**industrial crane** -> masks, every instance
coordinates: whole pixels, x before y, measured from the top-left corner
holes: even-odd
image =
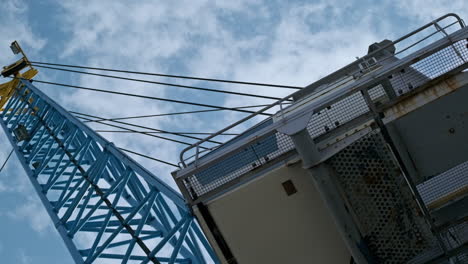
[[[225,91],[232,95],[262,97],[276,102],[261,106],[227,107],[196,103],[191,104],[211,109],[197,112],[227,110],[245,113],[246,117],[203,139],[177,132],[171,134],[200,140],[193,144],[156,136],[160,138],[188,145],[181,153],[179,165],[148,157],[178,168],[172,174],[181,194],[140,165],[118,148],[83,123],[80,119],[95,122],[112,121],[125,125],[124,118],[107,119],[85,114],[68,112],[33,85],[38,67],[163,85],[169,84],[81,71],[75,68],[131,73],[137,72],[29,61],[17,41],[11,44],[12,51],[23,56],[18,61],[4,68],[2,75],[13,79],[0,86],[0,122],[34,188],[76,263],[325,263],[329,264],[420,263],[468,264],[468,152],[466,147],[468,80],[468,28],[457,14],[447,14],[393,41],[385,40],[371,44],[365,56],[304,88],[297,87],[149,73],[141,74],[293,89],[297,91],[283,98]],[[260,116],[264,119],[241,134],[234,133],[233,128],[245,126]],[[112,92],[110,93],[183,103],[178,100]],[[169,83],[175,87],[217,92],[223,91]],[[111,92],[93,88],[59,84],[68,87],[99,92]],[[235,136],[226,142],[218,142],[219,136]],[[113,124],[115,128],[139,132]],[[160,129],[151,129],[156,132],[171,133]],[[217,147],[208,147],[205,143],[214,143]]]
[[[34,86],[31,80],[38,72],[29,62],[26,56],[17,42],[13,42],[11,48],[14,53],[24,55],[17,62],[4,68],[2,75],[6,77],[13,76],[12,80],[0,86],[0,94],[1,124],[34,188],[76,263],[99,263],[103,259],[118,259],[122,264],[138,260],[142,263],[197,263],[218,262],[214,253],[181,195],[97,133],[92,130]]]

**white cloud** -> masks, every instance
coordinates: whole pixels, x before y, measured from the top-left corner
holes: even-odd
[[[19,220],[27,222],[32,229],[40,234],[45,234],[46,231],[51,231],[52,223],[47,213],[42,204],[38,199],[36,195],[34,197],[28,196],[26,200],[22,202],[19,206],[12,211],[6,213],[8,217],[14,220]]]
[[[24,249],[19,249],[18,258],[19,263],[18,261],[18,263],[24,264],[28,264],[33,263],[32,260],[32,258],[26,253]]]
[[[4,192],[8,190],[8,188],[1,180],[0,182],[0,192]]]
[[[399,9],[399,12],[406,14],[411,18],[416,18],[423,23],[427,23],[431,20],[439,17],[448,13],[458,13],[462,18],[468,16],[468,6],[465,0],[415,0],[409,1],[399,0],[394,2]]]
[[[195,39],[205,42],[217,41],[226,35],[225,30],[220,27],[213,9],[208,2],[167,2],[155,4],[149,1],[143,1],[137,5],[121,5],[103,1],[97,2],[86,2],[86,8],[79,8],[69,2],[63,4],[66,11],[64,28],[72,34],[71,44],[65,48],[64,56],[71,56],[77,54],[86,54],[84,64],[139,70],[158,72],[164,72],[168,70],[167,62],[176,61],[182,66],[190,64],[190,59],[200,52],[197,45],[193,43]],[[127,116],[151,113],[161,113],[188,109],[183,106],[145,100],[132,99],[116,96],[109,100],[103,100],[103,96],[81,91],[61,96],[61,101],[71,108],[93,113],[102,113],[107,116]],[[179,148],[175,145],[153,138],[131,135],[106,135],[109,139],[124,147],[141,151],[165,160],[176,161]],[[80,78],[79,83],[85,86],[115,89],[124,87],[124,90],[140,94],[147,94],[160,97],[174,97],[173,89],[142,84],[93,78]],[[177,130],[170,124],[180,124],[181,119],[186,124],[203,124],[199,118],[162,118],[147,120],[139,120],[137,124],[171,130]],[[170,169],[151,162],[144,162],[153,169],[157,169],[166,181],[171,182]],[[177,61],[175,57],[185,52],[187,57]],[[224,9],[235,8],[238,6],[223,5]],[[190,130],[190,127],[180,126],[182,130]],[[218,59],[225,55],[221,49]],[[103,14],[102,9],[109,10]]]
[[[0,28],[0,34],[2,37],[0,40],[0,54],[2,54],[0,61],[1,65],[7,65],[13,63],[13,55],[9,48],[11,42],[15,40],[19,41],[22,44],[23,48],[27,48],[29,55],[36,55],[45,45],[47,41],[32,31],[29,25],[29,21],[26,15],[28,10],[28,6],[23,0],[3,0],[0,9],[1,14],[0,18],[0,22],[2,25]]]
[[[29,225],[30,228],[42,235],[51,234],[48,232],[52,231],[52,223],[44,207],[37,196],[27,176],[17,158],[15,153],[13,154],[8,162],[7,166],[3,170],[0,175],[0,192],[9,197],[14,197],[14,199],[6,199],[9,201],[14,201],[14,203],[9,203],[3,206],[8,209],[2,214],[5,216],[16,221],[20,221]],[[2,152],[0,161],[3,163],[9,153],[10,147],[9,147],[7,152]],[[0,139],[3,144],[10,144],[7,140],[5,135],[2,132]]]
[[[189,1],[141,1],[137,4],[124,4],[111,1],[63,1],[62,28],[70,36],[61,59],[73,60],[78,64],[155,72],[179,74],[304,86],[335,70],[367,52],[368,45],[391,35],[391,21],[376,22],[379,6],[369,6],[351,17],[350,11],[355,3],[346,1],[278,4],[277,9],[269,7],[268,1],[253,1]],[[129,116],[191,110],[195,107],[147,100],[99,94],[85,91],[61,92],[56,99],[67,108],[106,117]],[[265,103],[265,100],[230,96],[221,97],[205,92],[195,92],[174,88],[85,76],[79,77],[74,76],[69,81],[79,85],[218,105],[235,106]],[[171,131],[215,131],[241,118],[243,114],[225,111],[223,116],[203,114],[188,116],[176,116],[128,121],[142,125]],[[119,133],[103,135],[117,145],[176,163],[181,149],[185,146],[145,136]],[[292,91],[278,89],[221,85],[213,86],[201,82],[177,81],[182,83],[283,97]],[[170,173],[174,168],[136,157],[135,159],[175,188]],[[352,18],[353,23],[346,23],[346,18]],[[241,126],[235,131],[240,131],[247,126]],[[189,142],[194,140],[174,137]],[[145,77],[147,79],[160,80],[162,79]],[[241,20],[252,21],[248,24]]]

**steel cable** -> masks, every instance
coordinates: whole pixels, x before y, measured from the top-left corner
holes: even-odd
[[[174,78],[196,80],[214,82],[228,83],[246,85],[261,86],[278,88],[297,89],[302,89],[303,87],[283,85],[272,84],[264,83],[252,82],[236,81],[220,79],[209,78],[195,77],[189,76],[175,75],[156,73],[152,73],[136,71],[121,70],[115,69],[104,68],[85,66],[72,65],[53,63],[42,62],[34,61],[29,62],[36,65],[38,64],[64,67],[85,69],[105,71],[134,74],[154,76]]]

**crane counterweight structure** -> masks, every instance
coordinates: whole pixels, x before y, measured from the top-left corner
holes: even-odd
[[[386,40],[370,45],[367,55],[304,88],[289,86],[213,79],[29,61],[16,41],[12,45],[12,51],[24,57],[3,70],[2,76],[14,76],[12,80],[0,86],[0,123],[35,190],[76,263],[182,263],[193,264],[216,263],[224,264],[279,263],[374,264],[425,263],[459,264],[468,263],[468,148],[467,140],[468,56],[468,29],[457,14],[447,14],[394,41]],[[33,66],[59,70],[63,67],[230,83],[238,85],[256,85],[299,90],[256,111],[242,110],[259,106],[224,107],[43,81],[39,83],[191,105],[210,109],[194,111],[116,118],[109,118],[67,111],[31,83],[37,71]],[[191,132],[176,132],[141,126],[116,120],[215,111],[247,112],[246,117],[193,144],[156,135],[162,133],[198,140]],[[79,120],[122,129],[102,132],[139,133],[189,146],[181,152],[179,165],[117,147]],[[179,168],[172,174],[181,194],[126,155],[124,151]],[[267,118],[242,133],[234,130],[259,117]],[[404,46],[399,46],[412,37],[421,37]],[[112,78],[117,76],[90,73],[97,76]],[[227,143],[222,140],[226,135],[233,136]],[[123,80],[146,81],[118,76]],[[238,97],[252,95],[230,92]],[[73,73],[84,73],[76,70],[64,70]]]

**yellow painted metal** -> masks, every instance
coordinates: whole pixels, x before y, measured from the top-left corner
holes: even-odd
[[[13,64],[4,68],[3,72],[13,67],[16,67],[17,63],[18,65],[22,62],[26,62],[26,66],[20,68],[14,72],[14,79],[6,83],[0,84],[0,110],[3,111],[3,107],[11,96],[12,96],[15,88],[18,84],[20,79],[25,79],[30,80],[38,74],[38,70],[34,68],[30,65],[29,61],[17,42],[15,41],[17,46],[19,50],[24,57]],[[20,71],[24,68],[29,66],[31,68],[22,73]]]
[[[20,78],[29,80],[33,78],[38,72],[36,68],[32,68],[27,71],[23,73],[19,73],[14,77],[16,78],[4,84],[0,84],[0,110],[3,110],[3,107],[8,100],[13,94],[14,88],[18,85],[19,81]]]

